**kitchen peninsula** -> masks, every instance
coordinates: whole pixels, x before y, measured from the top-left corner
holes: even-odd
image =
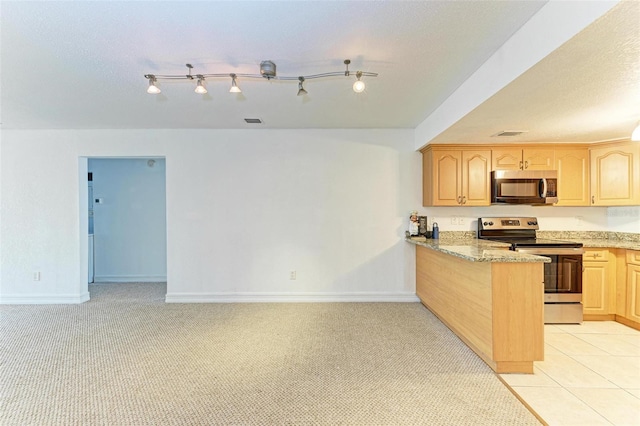
[[[543,293],[543,263],[550,262],[549,258],[508,251],[508,244],[475,239],[418,241],[406,239],[416,246],[416,292],[421,302],[489,365],[497,373],[533,373],[533,362],[543,360],[544,354]]]

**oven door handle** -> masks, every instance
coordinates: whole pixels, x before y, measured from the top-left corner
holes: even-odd
[[[581,255],[584,253],[584,249],[580,247],[575,248],[561,247],[556,248],[516,248],[515,252],[520,252],[525,254],[542,255]]]

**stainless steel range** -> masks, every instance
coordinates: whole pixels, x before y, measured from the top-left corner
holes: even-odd
[[[511,244],[510,250],[531,254],[549,257],[552,263],[544,263],[544,304],[544,323],[581,323],[583,319],[582,300],[582,263],[583,245],[579,243],[536,238],[536,232],[539,228],[537,218],[533,217],[486,217],[478,219],[477,234],[478,238],[504,242]]]

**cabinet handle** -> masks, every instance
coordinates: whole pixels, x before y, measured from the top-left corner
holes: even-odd
[[[528,161],[525,161],[525,169],[529,168],[528,167]]]
[[[519,164],[519,169],[522,170],[523,168],[523,161],[520,161]]]
[[[591,200],[592,204],[596,203],[595,202],[595,196],[592,195]]]
[[[466,196],[462,196],[462,204],[466,204]]]
[[[460,196],[457,197],[457,202],[458,204],[462,204],[462,197]]]

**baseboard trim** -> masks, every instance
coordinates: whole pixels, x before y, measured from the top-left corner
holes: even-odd
[[[420,302],[415,293],[405,292],[364,292],[342,293],[328,293],[310,292],[306,293],[276,292],[269,293],[265,292],[246,292],[240,293],[223,292],[219,293],[167,293],[165,300],[168,303],[293,303],[352,302]]]
[[[0,295],[0,304],[8,305],[9,304],[79,304],[90,300],[89,291],[78,295],[64,294],[45,294],[23,295]]]
[[[143,282],[166,282],[167,280],[166,274],[162,276],[144,275],[100,275],[102,276],[95,275],[93,283],[106,283],[111,282],[120,283]]]

